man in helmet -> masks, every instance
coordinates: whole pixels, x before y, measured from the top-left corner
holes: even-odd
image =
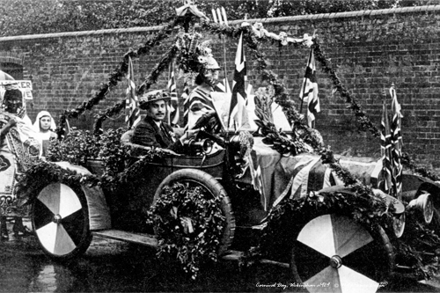
[[[205,114],[216,112],[211,95],[214,87],[218,82],[220,67],[219,65],[212,55],[211,49],[207,47],[199,48],[200,55],[198,60],[201,65],[201,69],[195,80],[196,86],[189,95],[188,100],[185,104],[185,115],[187,119],[187,128],[190,129],[196,124],[197,120]]]

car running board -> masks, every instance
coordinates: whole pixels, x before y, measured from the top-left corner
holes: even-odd
[[[158,241],[154,235],[147,234],[133,233],[120,230],[115,230],[110,230],[93,231],[92,234],[95,235],[107,238],[138,244],[155,248],[159,247],[158,246]]]
[[[107,238],[138,244],[155,248],[159,247],[158,246],[158,241],[154,235],[146,234],[139,234],[118,230],[103,230],[99,231],[93,231],[91,234]],[[244,252],[240,251],[232,250],[228,250],[220,257],[224,260],[231,261],[242,261],[244,257]],[[280,267],[289,268],[289,264],[270,260],[266,259],[260,259],[259,263],[275,265]]]

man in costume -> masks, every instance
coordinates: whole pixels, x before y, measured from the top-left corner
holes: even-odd
[[[0,206],[2,238],[8,238],[5,222],[7,216],[14,216],[15,220],[13,230],[16,235],[22,235],[28,232],[23,225],[22,218],[26,212],[17,207],[14,191],[14,185],[15,181],[14,177],[16,172],[22,172],[28,168],[38,159],[40,151],[40,145],[30,123],[30,119],[26,115],[21,91],[11,86],[7,86],[1,107],[0,116],[0,194],[2,205]]]
[[[217,62],[213,57],[211,49],[209,46],[209,41],[205,41],[200,44],[197,49],[198,49],[199,56],[198,60],[201,66],[199,73],[195,79],[196,87],[191,92],[185,104],[185,115],[187,119],[187,129],[192,129],[196,123],[203,115],[216,112],[211,94],[218,82],[220,68]]]
[[[183,145],[183,141],[190,138],[194,132],[188,131],[182,137],[178,138],[170,125],[163,121],[166,116],[167,103],[170,99],[169,95],[163,90],[155,90],[145,94],[140,98],[141,106],[147,110],[147,115],[144,120],[139,123],[135,126],[131,142],[137,144],[145,146],[156,147],[167,149],[177,152],[177,153],[182,152]]]

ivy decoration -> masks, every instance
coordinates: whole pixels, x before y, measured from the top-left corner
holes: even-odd
[[[321,49],[320,45],[317,39],[314,39],[314,43],[311,48],[314,50],[316,61],[320,62],[323,72],[327,73],[330,77],[336,90],[341,96],[341,97],[346,99],[346,103],[350,104],[349,108],[353,111],[357,121],[360,126],[360,130],[365,131],[369,131],[373,136],[378,137],[380,136],[380,131],[372,122],[361,108],[357,103],[355,99],[344,86],[340,80],[337,76],[334,70],[331,68],[330,63]]]
[[[193,187],[189,187],[177,182],[170,186],[165,186],[159,199],[149,212],[149,223],[155,227],[155,234],[160,242],[158,253],[158,258],[168,258],[177,259],[183,266],[183,270],[190,275],[192,279],[196,279],[200,268],[204,263],[217,261],[217,248],[221,242],[222,233],[226,220],[222,213],[220,206],[220,199],[210,197],[206,194],[201,186]]]
[[[117,103],[112,107],[108,108],[104,111],[103,112],[99,112],[95,117],[94,131],[95,135],[98,135],[102,133],[102,125],[105,120],[107,120],[107,118],[112,117],[116,115],[123,109],[125,109],[126,105],[126,100],[120,101],[122,102]]]
[[[87,101],[82,103],[81,105],[74,109],[64,111],[64,113],[60,115],[58,126],[56,132],[61,139],[65,136],[67,119],[72,118],[76,118],[86,110],[90,110],[101,101],[105,99],[106,95],[111,91],[126,74],[128,69],[128,56],[133,57],[138,57],[146,54],[150,51],[152,47],[156,45],[172,33],[172,29],[180,22],[176,19],[171,21],[161,30],[149,38],[145,43],[145,44],[136,50],[131,50],[125,54],[123,59],[116,70],[111,74],[107,83],[101,85],[100,90],[96,92],[94,96]]]
[[[94,186],[99,185],[100,181],[98,176],[91,174],[86,175],[77,173],[76,171],[68,169],[64,169],[53,163],[44,161],[40,161],[39,163],[32,166],[23,173],[18,176],[16,187],[17,197],[19,200],[20,206],[31,202],[39,195],[36,193],[46,186],[55,182],[62,182],[72,186],[80,186],[83,184],[90,186]]]
[[[431,179],[433,181],[440,181],[440,177],[437,173],[432,170],[428,170],[427,168],[420,166],[416,164],[408,153],[404,152],[403,152],[401,156],[401,161],[402,165],[409,169],[417,174],[419,174],[424,177]]]
[[[286,243],[285,239],[295,239],[296,233],[311,219],[317,216],[328,213],[335,213],[348,216],[356,221],[369,227],[380,224],[388,223],[391,216],[386,210],[385,202],[373,200],[372,199],[367,189],[363,191],[351,189],[351,193],[331,192],[311,192],[308,196],[296,199],[288,199],[283,201],[269,213],[266,229],[263,230],[263,234],[261,239],[259,253],[266,256],[282,257],[285,252],[290,249],[290,243]],[[273,248],[278,246],[278,250]]]
[[[402,238],[394,239],[393,244],[397,252],[397,261],[401,264],[411,268],[411,270],[417,278],[428,279],[437,274],[440,273],[440,264],[438,256],[439,252],[438,249],[440,246],[440,237],[432,230],[427,227],[426,224],[422,223],[415,210],[410,210],[406,212],[406,221],[405,232],[402,236]]]

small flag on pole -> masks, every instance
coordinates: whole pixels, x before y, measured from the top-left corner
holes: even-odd
[[[393,188],[393,174],[391,156],[391,137],[389,121],[387,109],[385,100],[383,103],[383,109],[381,123],[381,146],[382,164],[382,168],[383,174],[382,179],[384,183],[384,191],[387,193],[391,192]]]
[[[241,127],[244,121],[242,116],[244,107],[245,107],[245,102],[247,98],[246,87],[247,78],[246,65],[246,59],[244,54],[243,41],[243,33],[241,33],[238,45],[237,50],[235,61],[235,69],[233,78],[232,91],[231,101],[229,109],[228,127],[237,129]]]
[[[401,162],[402,147],[401,122],[401,118],[403,117],[401,113],[401,107],[397,100],[396,92],[393,84],[390,89],[390,93],[392,100],[391,108],[393,116],[391,126],[391,136],[393,167],[393,172],[395,185],[394,190],[396,196],[398,199],[401,195],[402,189],[402,172],[403,168]]]
[[[173,126],[177,126],[180,118],[179,109],[178,98],[176,88],[175,76],[174,71],[174,65],[171,61],[170,66],[169,78],[168,80],[167,89],[171,98],[171,102],[168,108],[168,110],[169,124]]]
[[[136,125],[140,120],[140,114],[138,98],[136,95],[136,87],[134,83],[134,72],[131,57],[128,57],[128,68],[126,76],[128,83],[128,87],[126,93],[126,113],[125,111],[126,116],[125,121],[129,130]]]
[[[309,127],[314,127],[315,115],[321,111],[320,107],[320,103],[318,95],[318,86],[316,76],[316,69],[314,53],[312,48],[310,53],[302,85],[300,94],[301,104],[301,109],[303,102],[307,103],[307,122]]]

